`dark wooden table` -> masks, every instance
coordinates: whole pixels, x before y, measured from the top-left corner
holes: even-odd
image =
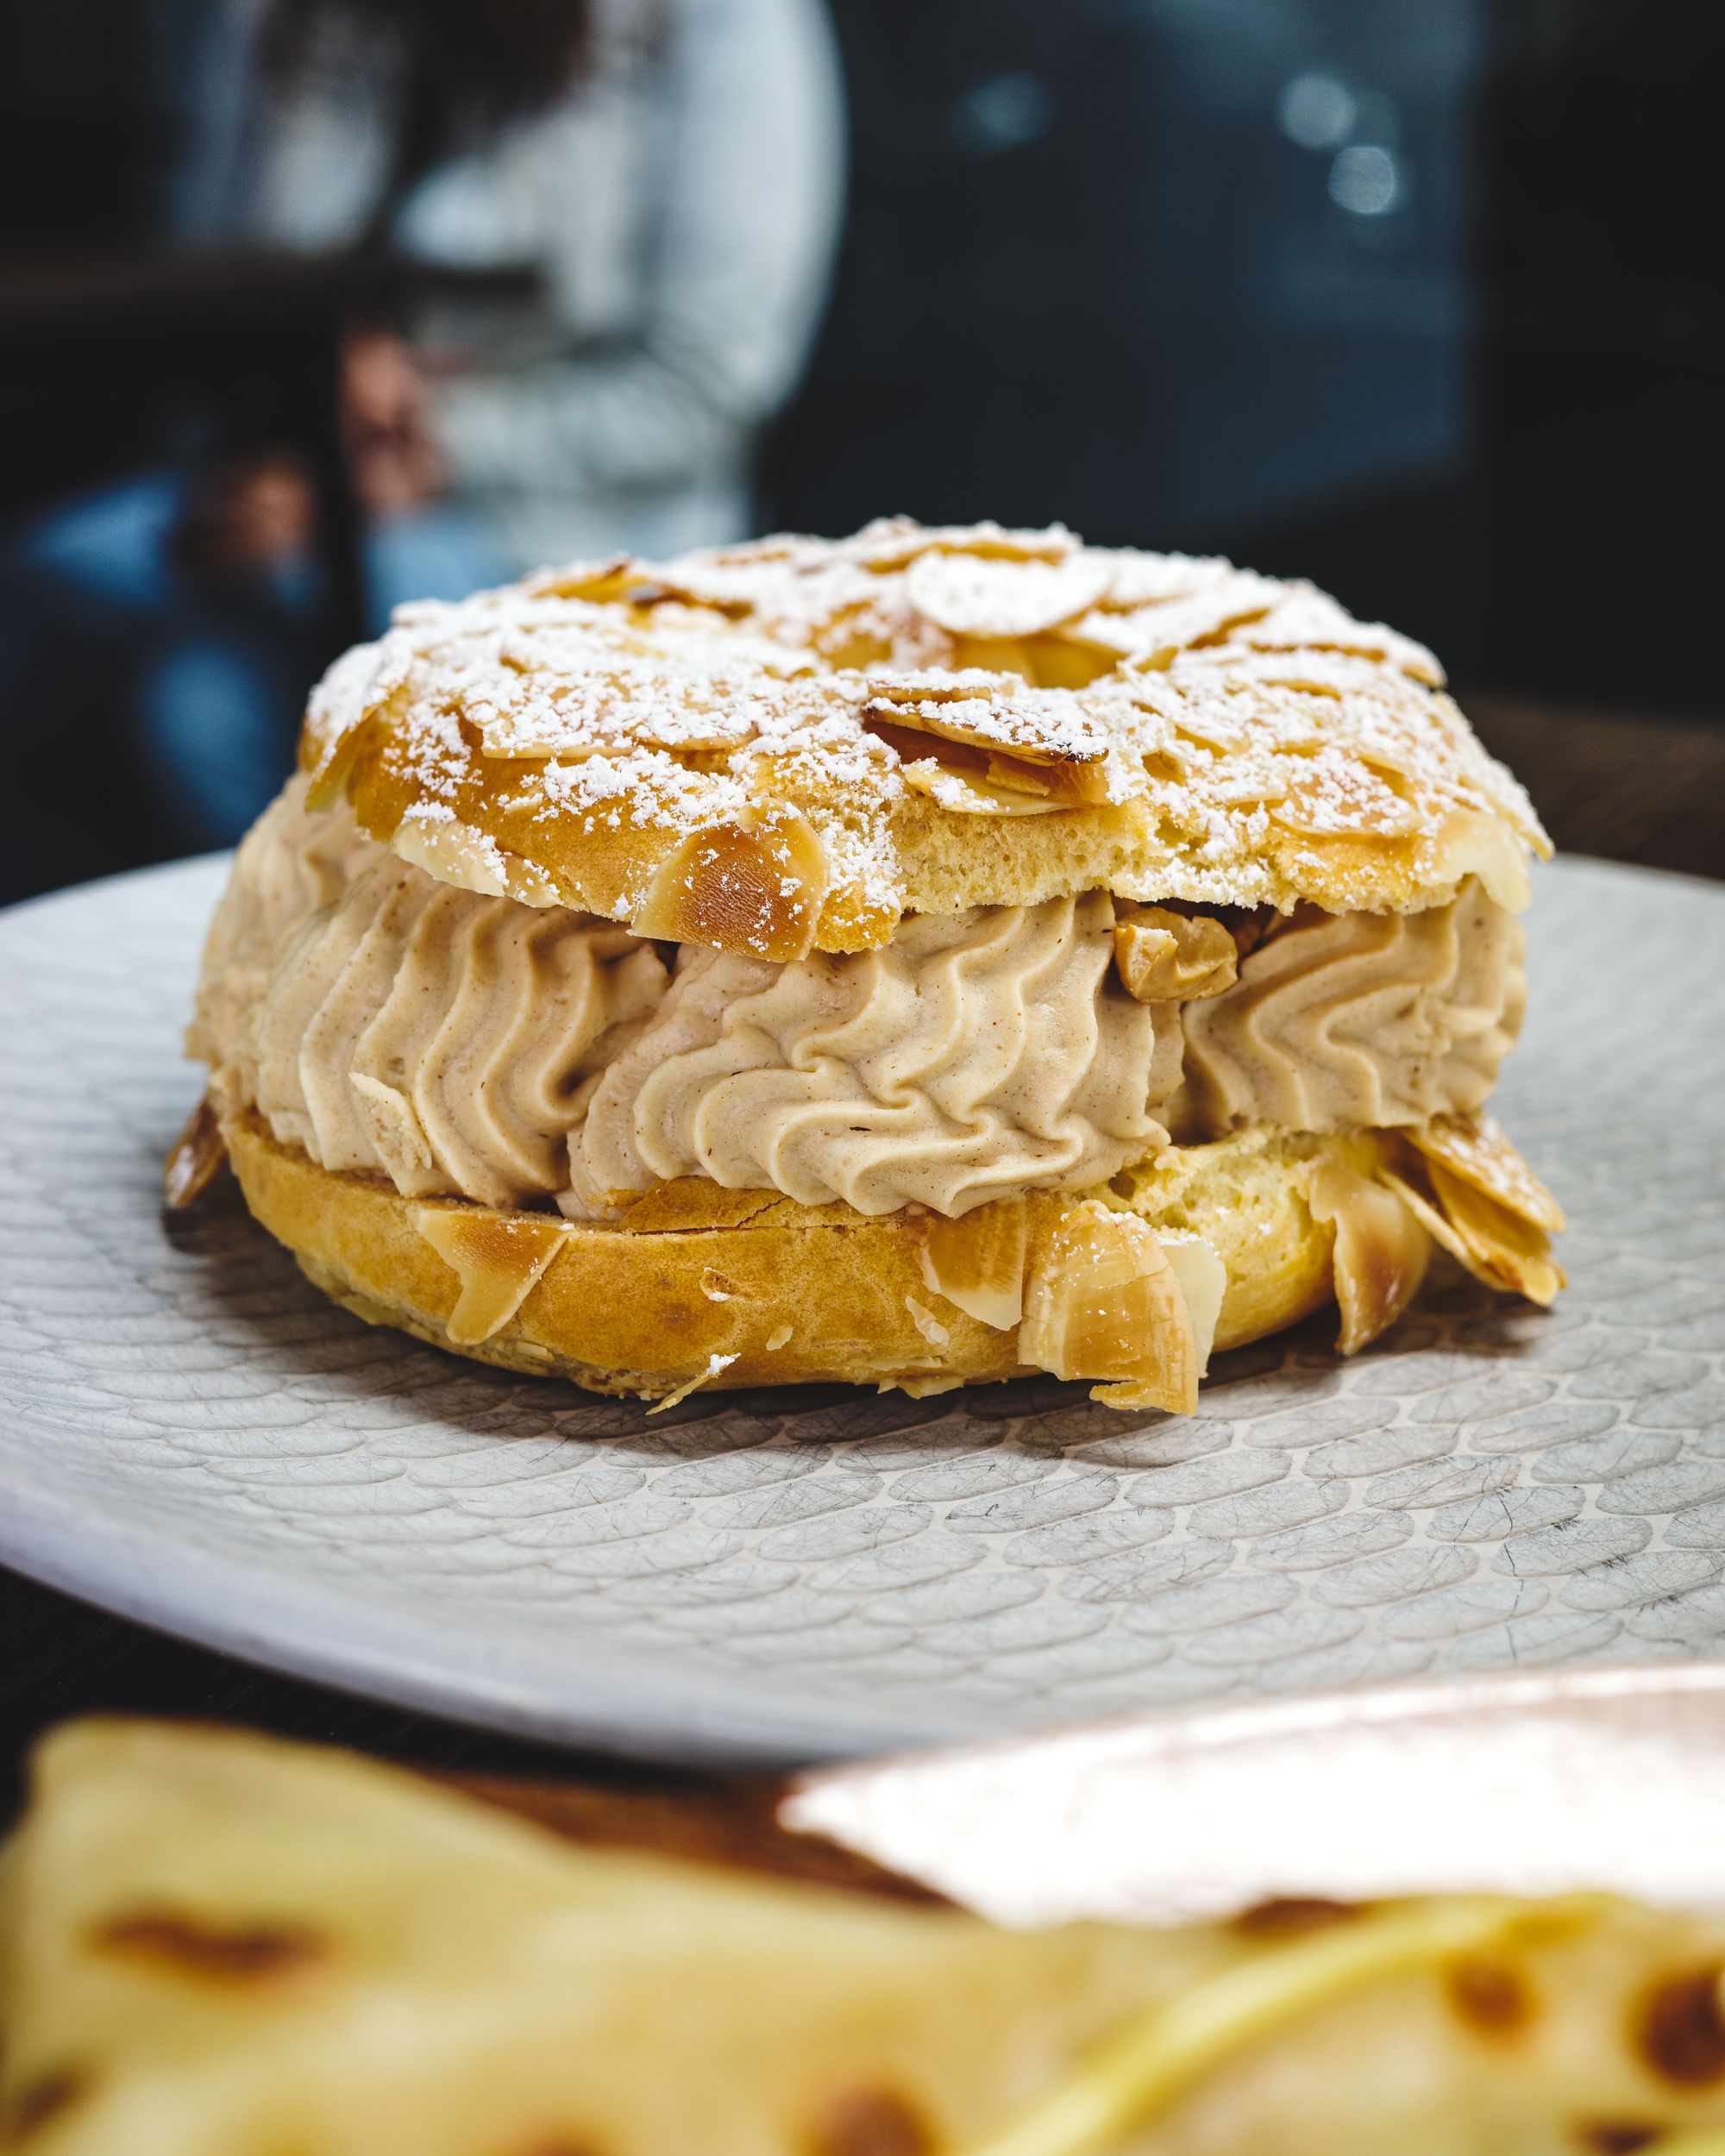
[[[1685,719],[1590,711],[1465,690],[1459,699],[1488,748],[1515,771],[1527,787],[1559,849],[1713,878],[1725,877],[1725,716]]]
[[[0,1571],[0,1811],[15,1802],[26,1753],[34,1735],[61,1718],[97,1711],[234,1720],[299,1737],[347,1745],[452,1773],[473,1776],[555,1777],[579,1783],[559,1823],[576,1829],[599,1821],[607,1839],[631,1816],[644,1821],[644,1837],[663,1846],[672,1818],[725,1819],[746,1839],[760,1814],[753,1797],[718,1796],[713,1778],[571,1753],[369,1703],[269,1673],[160,1636]],[[1561,849],[1700,874],[1725,877],[1725,724],[1601,714],[1477,693],[1462,699],[1487,743],[1526,780]],[[685,1800],[668,1812],[655,1802],[668,1796]]]

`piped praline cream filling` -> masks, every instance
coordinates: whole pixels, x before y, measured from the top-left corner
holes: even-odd
[[[1256,924],[1233,986],[1198,1001],[1137,1001],[1115,965],[1115,903],[1104,893],[907,919],[883,949],[781,965],[694,946],[659,946],[605,920],[447,887],[358,832],[343,810],[309,816],[296,780],[247,838],[211,931],[189,1048],[212,1065],[216,1092],[326,1168],[383,1174],[406,1196],[458,1194],[493,1205],[555,1201],[574,1218],[608,1218],[657,1181],[687,1175],[884,1214],[912,1203],[951,1217],[1023,1191],[1090,1189],[1165,1145],[1257,1125],[1314,1131],[1408,1125],[1480,1105],[1515,1037],[1524,997],[1520,924],[1471,881],[1451,905],[1410,915],[1302,913]]]

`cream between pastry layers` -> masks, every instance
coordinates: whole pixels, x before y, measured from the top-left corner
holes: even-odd
[[[925,1390],[1036,1367],[1103,1381],[1117,1405],[1188,1407],[1209,1349],[1284,1323],[1335,1291],[1347,1348],[1373,1337],[1416,1290],[1434,1239],[1484,1278],[1549,1299],[1553,1206],[1480,1112],[1521,1020],[1526,804],[1429,682],[1429,656],[1308,595],[1210,565],[1082,549],[1060,537],[885,526],[848,543],[776,542],[649,572],[619,563],[448,609],[413,609],[383,646],[344,660],[312,706],[304,773],[248,837],[211,934],[191,1046],[211,1065],[214,1113],[254,1208],[348,1307],[492,1358],[665,1397],[691,1385],[841,1376]],[[1095,589],[1103,573],[1128,588],[1107,648],[1094,621],[1064,646],[1022,624]],[[650,1300],[629,1340],[575,1312],[611,1262],[617,1285]],[[1189,654],[1162,647],[1183,601],[1156,581],[1217,592]],[[848,1317],[783,1275],[798,1230],[805,1267],[835,1261]],[[979,655],[978,616],[1021,626]],[[1220,627],[1234,583],[1262,610]]]

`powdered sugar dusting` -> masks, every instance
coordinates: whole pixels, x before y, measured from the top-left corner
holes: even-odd
[[[1045,630],[1082,612],[1100,600],[1109,587],[1113,569],[1107,561],[1079,550],[1054,563],[954,552],[932,552],[917,556],[906,572],[905,595],[917,612],[955,635],[988,638],[1016,638]]]
[[[1424,648],[1379,624],[1361,624],[1314,586],[1260,577],[1218,560],[1085,548],[1064,530],[928,529],[893,518],[836,542],[793,536],[649,562],[584,563],[459,603],[401,608],[387,636],[338,661],[313,696],[306,723],[307,761],[321,768],[367,723],[370,749],[345,780],[357,814],[379,837],[409,829],[423,851],[440,817],[460,829],[474,873],[626,918],[676,842],[771,811],[799,816],[825,860],[822,949],[879,941],[906,907],[1010,901],[1101,882],[1127,894],[1245,904],[1430,905],[1490,856],[1506,884],[1526,847],[1545,843],[1521,787],[1480,749]]]

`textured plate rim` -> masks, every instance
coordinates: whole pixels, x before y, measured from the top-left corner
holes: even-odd
[[[953,1722],[892,1714],[863,1719],[850,1703],[825,1714],[806,1694],[786,1713],[762,1712],[757,1693],[707,1670],[671,1675],[644,1664],[583,1659],[580,1636],[572,1635],[568,1657],[511,1642],[507,1673],[467,1628],[417,1614],[408,1620],[346,1588],[274,1570],[267,1599],[259,1596],[257,1566],[182,1542],[163,1545],[114,1521],[79,1517],[73,1505],[0,1476],[0,1564],[121,1618],[262,1669],[327,1685],[356,1696],[561,1746],[693,1766],[794,1766],[954,1742]],[[351,1636],[358,1609],[366,1616],[363,1640]]]

